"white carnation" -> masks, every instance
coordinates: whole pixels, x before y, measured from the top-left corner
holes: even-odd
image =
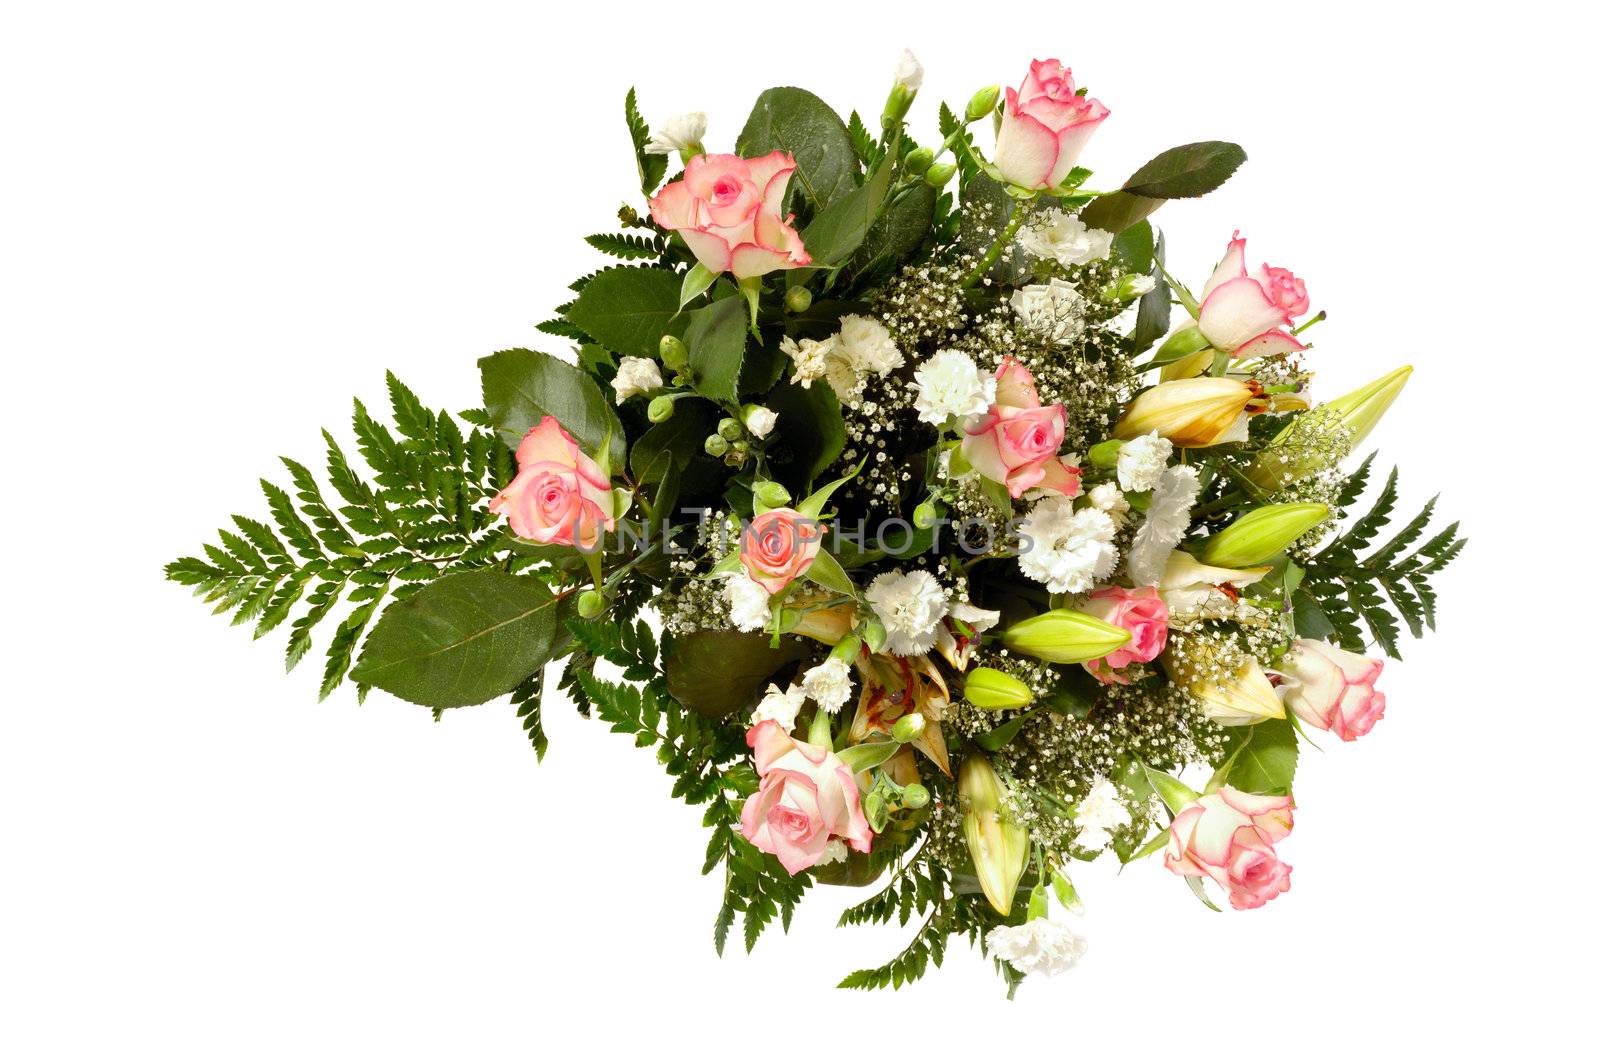
[[[707,115],[702,112],[692,112],[674,116],[666,120],[651,136],[644,149],[647,154],[658,155],[669,155],[673,152],[691,149],[702,142],[707,128]]]
[[[1109,515],[1115,527],[1120,528],[1125,521],[1130,510],[1130,505],[1122,493],[1114,483],[1104,482],[1091,489],[1086,496],[1090,504]]]
[[[1075,843],[1081,848],[1091,852],[1100,852],[1111,842],[1111,831],[1132,825],[1132,818],[1115,784],[1104,778],[1098,778],[1078,806],[1076,821],[1078,832]]]
[[[1024,329],[1059,344],[1070,344],[1083,334],[1087,323],[1087,303],[1072,283],[1059,278],[1052,278],[1047,284],[1026,286],[1014,291],[1010,304]]]
[[[775,684],[769,684],[765,695],[756,707],[752,719],[752,724],[758,724],[766,720],[776,721],[787,733],[794,728],[796,718],[805,701],[805,694],[798,686],[791,684],[786,690],[780,688]]]
[[[833,863],[847,861],[849,854],[849,849],[842,840],[835,838],[829,840],[825,846],[821,855],[813,866],[818,867]]]
[[[802,677],[802,688],[805,694],[817,703],[825,712],[836,713],[846,704],[853,690],[853,683],[850,666],[843,660],[835,657],[830,657],[822,663],[808,670]]]
[[[1128,575],[1135,586],[1154,585],[1162,576],[1172,551],[1188,531],[1192,508],[1199,494],[1199,479],[1194,469],[1186,465],[1177,465],[1165,469],[1155,487],[1144,523],[1136,533],[1128,554]]]
[[[914,373],[915,406],[920,420],[940,426],[951,420],[985,413],[995,401],[996,381],[993,374],[978,367],[971,357],[957,350],[940,350],[920,365]]]
[[[1125,276],[1121,292],[1124,297],[1130,300],[1139,298],[1153,290],[1156,282],[1152,276],[1139,274]]]
[[[651,359],[636,357],[622,357],[613,381],[617,402],[621,403],[632,397],[663,386],[663,381],[658,364]]]
[[[742,571],[737,571],[728,578],[722,591],[729,606],[731,623],[740,631],[759,631],[765,628],[770,617],[769,596],[767,591]]]
[[[1053,976],[1072,968],[1086,951],[1088,941],[1063,925],[1049,918],[1034,918],[1019,926],[1000,926],[988,932],[986,943],[991,954],[1008,963],[1024,974]]]
[[[1117,462],[1117,478],[1124,491],[1150,491],[1157,485],[1173,451],[1172,443],[1153,432],[1125,442],[1118,451]]]
[[[1116,564],[1117,550],[1112,544],[1116,529],[1110,517],[1093,506],[1074,511],[1071,500],[1058,496],[1041,500],[1022,521],[1019,531],[1028,542],[1019,557],[1019,564],[1024,574],[1046,585],[1052,593],[1081,593],[1091,590],[1096,583],[1109,577]]]
[[[1053,260],[1063,265],[1081,265],[1107,258],[1111,251],[1113,235],[1105,231],[1089,228],[1077,217],[1057,208],[1048,208],[1038,213],[1019,233],[1018,242],[1023,249],[1038,258]]]
[[[888,330],[878,319],[850,314],[840,318],[840,329],[837,338],[839,352],[860,375],[883,375],[904,365],[904,357]]]
[[[895,72],[895,82],[903,86],[912,93],[917,92],[923,83],[924,69],[914,54],[908,49],[903,49],[898,61]]]
[[[777,414],[763,406],[755,405],[748,409],[744,415],[744,425],[755,438],[763,438],[769,434],[775,426]]]
[[[814,381],[826,377],[829,362],[835,351],[837,336],[831,336],[821,340],[805,339],[798,340],[785,336],[780,342],[780,350],[789,356],[794,366],[790,381],[807,388]]]
[[[897,570],[877,577],[868,588],[865,597],[887,632],[886,648],[891,655],[906,657],[924,654],[935,645],[941,621],[948,611],[949,602],[947,593],[930,573],[920,570],[904,573]]]

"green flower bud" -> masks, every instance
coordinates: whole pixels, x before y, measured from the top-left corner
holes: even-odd
[[[889,126],[903,120],[916,94],[915,90],[910,88],[902,82],[897,82],[893,87],[885,103],[882,119],[884,125]]]
[[[891,735],[895,741],[905,744],[912,743],[922,736],[926,726],[926,720],[921,713],[912,712],[905,715],[896,720],[892,726]]]
[[[652,399],[648,405],[647,414],[650,423],[659,424],[671,419],[675,410],[675,400],[670,396],[662,395]]]
[[[930,167],[924,177],[927,184],[936,189],[942,188],[955,174],[957,170],[956,164],[951,162],[940,162]]]
[[[670,369],[680,370],[686,367],[688,362],[688,354],[687,349],[682,340],[675,336],[669,334],[662,337],[659,344],[659,353],[662,363]]]
[[[786,305],[791,312],[798,313],[804,313],[812,304],[812,295],[808,289],[799,286],[788,288],[784,296]]]
[[[1031,703],[1034,697],[1033,691],[1024,683],[1010,675],[990,667],[977,667],[968,673],[965,682],[964,692],[966,700],[978,708],[996,711],[1021,708]]]
[[[886,628],[880,619],[875,616],[869,616],[860,626],[859,635],[872,653],[879,653],[885,648],[887,637]]]
[[[1105,469],[1112,469],[1116,467],[1123,441],[1114,439],[1103,441],[1092,446],[1088,452],[1088,459],[1094,466]]]
[[[730,443],[742,438],[744,430],[739,421],[731,417],[724,417],[718,422],[717,433]]]
[[[736,468],[743,465],[748,457],[748,445],[743,439],[732,444],[724,458],[725,464]]]
[[[728,451],[728,441],[718,434],[713,434],[706,438],[704,444],[704,450],[710,457],[723,457]]]
[[[992,85],[977,91],[971,98],[967,106],[965,115],[968,122],[975,122],[990,114],[996,106],[1000,98],[1001,90],[1000,85]]]
[[[962,828],[982,889],[991,906],[1002,916],[1009,914],[1029,854],[1029,838],[1026,829],[1008,818],[1004,805],[1005,789],[986,757],[973,750],[963,758],[958,779],[958,790],[962,811]]]
[[[903,162],[903,167],[906,172],[912,175],[920,175],[926,172],[933,163],[934,157],[931,149],[924,147],[920,147],[907,154]]]
[[[937,506],[931,501],[924,501],[915,508],[913,515],[913,520],[916,526],[923,529],[931,528],[938,522],[940,514]]]
[[[1030,618],[1008,627],[1002,635],[1002,643],[1011,650],[1049,662],[1063,664],[1081,663],[1102,657],[1126,644],[1132,637],[1127,630],[1104,622],[1086,614],[1067,609],[1057,609]]]
[[[902,791],[901,802],[906,808],[916,810],[927,806],[930,801],[931,796],[927,788],[919,783],[912,783],[905,786]]]
[[[579,595],[577,605],[580,616],[586,619],[592,619],[602,614],[605,609],[605,599],[601,593],[593,589],[589,589]]]
[[[783,485],[774,481],[763,480],[756,483],[752,492],[755,500],[767,509],[775,509],[787,506],[791,500],[791,494]]]
[[[1163,366],[1162,380],[1176,379],[1196,374],[1186,371],[1191,357],[1210,347],[1210,342],[1196,325],[1190,325],[1169,335],[1155,353],[1153,360],[1154,364]],[[1169,375],[1168,368],[1181,364],[1181,376]],[[1209,365],[1209,361],[1202,360],[1204,364]]]
[[[1243,515],[1206,542],[1200,556],[1206,564],[1228,568],[1243,568],[1263,563],[1276,555],[1328,518],[1331,507],[1321,503],[1286,503],[1261,506]]]
[[[1301,429],[1301,421],[1331,433],[1340,428],[1348,432],[1348,445],[1353,450],[1365,440],[1402,391],[1413,370],[1411,366],[1403,366],[1345,395],[1329,401],[1298,417],[1282,430],[1245,472],[1250,480],[1268,490],[1274,490],[1286,483],[1312,476],[1328,467],[1338,456],[1327,448],[1298,445],[1290,438]]]

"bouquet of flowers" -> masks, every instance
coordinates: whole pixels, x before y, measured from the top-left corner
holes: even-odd
[[[1171,276],[1152,216],[1164,203],[1213,191],[1246,159],[1238,145],[1203,141],[1161,152],[1115,189],[1094,190],[1079,157],[1110,112],[1058,60],[1033,61],[1017,88],[985,87],[958,109],[940,105],[937,138],[917,142],[905,122],[923,71],[906,53],[876,128],[797,87],[762,92],[729,154],[707,151],[705,115],[678,116],[651,133],[630,90],[625,104],[640,194],[589,247],[622,261],[572,282],[573,297],[538,329],[572,354],[506,349],[480,360],[483,406],[456,414],[429,408],[391,374],[392,429],[357,401],[353,429],[365,471],[327,434],[325,484],[287,458],[288,487],[263,481],[271,521],[243,518],[166,573],[260,635],[288,623],[291,669],[329,620],[322,696],[349,680],[442,712],[507,696],[540,758],[547,681],[589,716],[657,751],[677,797],[705,809],[706,869],[727,883],[713,938],[719,952],[737,921],[748,949],[815,884],[877,886],[841,922],[918,922],[908,946],[882,967],[849,974],[843,987],[897,987],[939,964],[953,934],[979,945],[1008,983],[1070,968],[1082,952],[1073,862],[1158,856],[1206,905],[1253,909],[1286,892],[1297,749],[1325,732],[1347,742],[1367,734],[1386,711],[1377,680],[1404,627],[1415,637],[1434,624],[1432,577],[1463,549],[1454,525],[1428,535],[1433,503],[1378,540],[1397,503],[1395,473],[1371,490],[1372,458],[1341,472],[1408,381],[1407,366],[1337,399],[1312,399],[1307,285],[1288,269],[1260,264],[1236,232],[1203,284]]]

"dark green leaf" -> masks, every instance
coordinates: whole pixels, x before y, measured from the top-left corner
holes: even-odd
[[[738,387],[747,335],[747,309],[743,299],[736,295],[721,299],[689,314],[689,325],[684,337],[696,391],[709,398],[727,402],[738,401]]]
[[[768,450],[775,474],[799,497],[808,491],[813,481],[837,460],[844,447],[845,427],[839,402],[826,382],[816,381],[808,388],[787,382],[780,383],[766,396],[765,404],[778,415],[774,441]]]
[[[746,711],[778,670],[812,652],[802,639],[785,637],[776,648],[771,646],[769,635],[715,630],[701,630],[674,638],[663,663],[669,691],[682,704],[702,716],[719,718]]]
[[[1137,224],[1151,215],[1166,200],[1141,196],[1124,191],[1117,191],[1096,198],[1083,209],[1079,216],[1086,226],[1114,233],[1119,233]]]
[[[802,234],[804,245],[816,266],[836,265],[848,259],[861,245],[878,216],[888,190],[892,167],[884,163],[867,182],[846,192],[837,198],[808,225]]]
[[[837,198],[856,186],[859,170],[854,148],[846,125],[824,101],[804,89],[780,86],[761,93],[737,141],[736,153],[748,159],[778,150],[792,154],[797,162],[791,190],[797,185],[816,210],[824,210]]]
[[[1291,793],[1298,759],[1297,738],[1294,728],[1286,718],[1265,721],[1251,726],[1234,729],[1237,733],[1230,737],[1229,750],[1238,752],[1228,773],[1227,783],[1237,789],[1255,794],[1286,794]]]
[[[661,337],[669,331],[669,324],[678,311],[681,279],[676,273],[663,269],[638,266],[622,266],[602,271],[589,279],[566,314],[567,318],[600,344],[619,354],[653,358],[657,354]]]
[[[1246,159],[1245,151],[1236,144],[1218,141],[1208,141],[1183,145],[1163,152],[1139,168],[1123,185],[1122,191],[1133,195],[1157,199],[1188,198],[1202,196],[1223,184]]]
[[[527,431],[547,415],[555,418],[589,454],[597,454],[609,434],[614,465],[620,466],[625,457],[625,435],[614,409],[594,379],[570,364],[539,352],[518,348],[497,352],[478,361],[486,414],[507,446],[515,448]]]

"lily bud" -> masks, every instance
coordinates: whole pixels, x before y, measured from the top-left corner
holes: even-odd
[[[1364,441],[1402,391],[1413,370],[1412,366],[1403,366],[1345,395],[1321,404],[1308,416],[1304,415],[1287,425],[1258,456],[1246,472],[1251,481],[1270,490],[1292,481],[1314,475],[1326,469],[1337,456],[1324,447],[1297,444],[1291,437],[1313,425],[1328,429],[1338,426],[1349,433],[1347,442],[1352,451]]]
[[[992,85],[977,91],[970,99],[966,109],[965,115],[967,122],[975,122],[990,114],[996,106],[1000,97],[1001,89],[1000,85]]]
[[[1181,667],[1169,652],[1161,657],[1163,667],[1175,684],[1202,703],[1202,711],[1208,719],[1225,726],[1240,726],[1253,724],[1265,719],[1282,719],[1286,710],[1270,681],[1254,658],[1246,658],[1229,680],[1219,683],[1203,676],[1198,669]]]
[[[978,667],[968,673],[965,681],[964,692],[966,700],[978,708],[997,711],[1021,708],[1032,702],[1034,694],[1031,688],[1019,680],[1001,671],[987,667]]]
[[[675,411],[675,402],[671,396],[662,395],[654,398],[650,401],[647,411],[648,420],[654,424],[662,423],[671,419]]]
[[[1115,438],[1129,440],[1153,431],[1180,447],[1203,448],[1223,443],[1242,442],[1248,438],[1249,414],[1262,412],[1267,406],[1258,384],[1221,377],[1199,377],[1159,383],[1136,397],[1128,406],[1113,432]]]
[[[790,311],[796,313],[803,313],[812,305],[812,293],[804,287],[790,287],[785,293],[785,303]]]
[[[1412,366],[1404,366],[1345,395],[1322,405],[1337,411],[1342,422],[1352,433],[1351,446],[1358,446],[1364,441],[1404,388],[1413,370]]]
[[[1206,564],[1228,568],[1245,568],[1263,563],[1276,555],[1329,517],[1330,506],[1320,503],[1287,503],[1261,506],[1243,515],[1205,543],[1201,558]]]
[[[934,157],[930,148],[920,147],[906,155],[903,161],[903,167],[906,172],[912,175],[920,175],[926,172],[931,167]]]
[[[1121,448],[1123,444],[1121,440],[1106,440],[1095,444],[1088,450],[1088,459],[1094,466],[1104,469],[1116,469]]]
[[[956,163],[946,162],[940,162],[930,167],[924,177],[927,184],[936,189],[941,188],[950,181],[957,171]]]
[[[1063,664],[1081,663],[1103,657],[1127,643],[1131,637],[1131,632],[1083,613],[1062,608],[1032,617],[1010,626],[1001,634],[1001,641],[1009,649],[1047,662]]]
[[[1026,829],[1008,818],[1004,807],[1005,789],[986,757],[974,750],[963,759],[958,780],[958,792],[963,812],[962,828],[983,892],[991,905],[1001,916],[1008,915],[1027,862],[1029,841]]]
[[[669,369],[680,370],[686,367],[688,363],[687,348],[681,339],[670,334],[662,336],[658,349],[662,363]]]

